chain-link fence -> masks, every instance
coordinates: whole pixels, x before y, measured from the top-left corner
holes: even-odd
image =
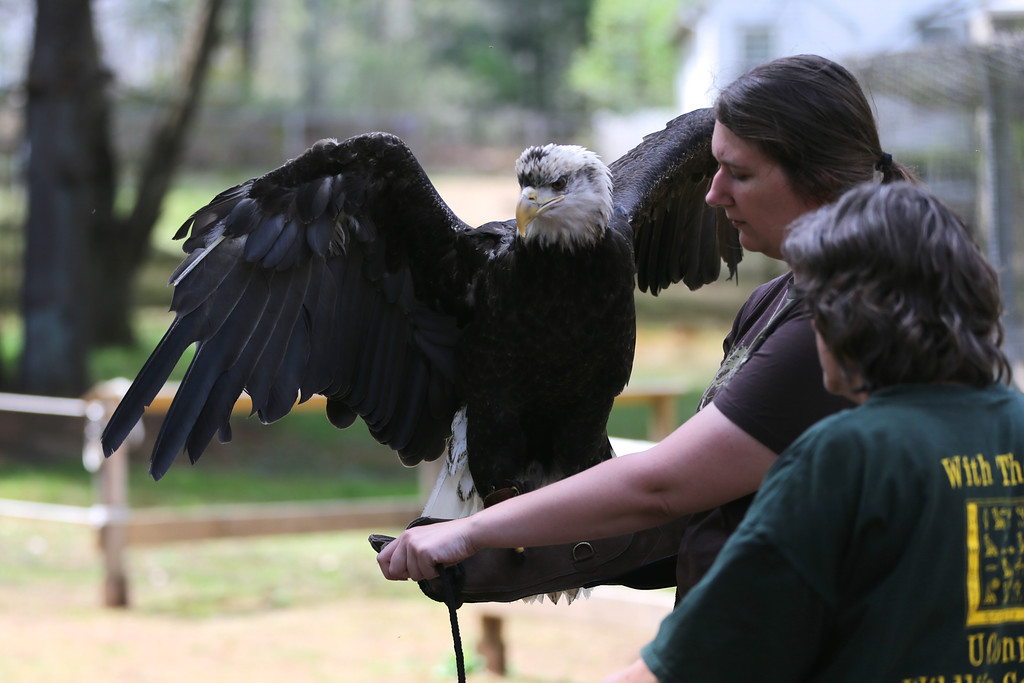
[[[992,43],[926,47],[910,52],[880,55],[849,63],[872,96],[877,108],[884,144],[893,155],[914,168],[929,188],[952,205],[975,226],[981,244],[1000,274],[1007,332],[1007,349],[1015,362],[1019,382],[1024,376],[1024,218],[1024,183],[1021,176],[1024,139],[1024,33],[1012,31],[998,36]]]

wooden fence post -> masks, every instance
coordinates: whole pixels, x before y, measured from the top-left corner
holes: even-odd
[[[505,676],[507,672],[505,645],[503,637],[503,621],[501,616],[484,613],[482,617],[482,635],[476,650],[484,657],[487,670],[500,676]]]
[[[121,447],[106,460],[99,471],[103,495],[101,504],[105,510],[105,515],[99,532],[103,550],[105,572],[104,593],[104,605],[110,607],[125,607],[129,605],[127,579],[124,561],[124,554],[126,543],[126,520],[128,512],[126,501],[127,468],[128,456],[127,448]]]
[[[128,492],[128,466],[131,437],[108,458],[103,458],[100,434],[117,402],[111,402],[110,397],[102,397],[91,402],[86,412],[85,441],[83,459],[86,468],[95,472],[95,482],[98,504],[94,507],[98,514],[98,538],[104,562],[104,573],[103,604],[108,607],[127,607],[129,603],[127,574],[125,569],[124,554],[127,540]]]
[[[678,425],[676,414],[676,405],[677,395],[673,393],[656,396],[650,400],[651,414],[648,431],[648,439],[655,441],[659,441],[670,434]]]

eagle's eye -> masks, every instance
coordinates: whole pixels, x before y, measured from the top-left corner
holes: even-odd
[[[566,188],[568,180],[567,176],[562,176],[551,183],[551,187],[554,191],[561,192]]]

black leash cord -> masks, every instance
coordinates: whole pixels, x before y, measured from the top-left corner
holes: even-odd
[[[437,569],[441,577],[445,596],[445,603],[448,608],[454,645],[457,673],[459,683],[466,683],[466,671],[462,644],[457,615],[457,608],[455,594],[451,574],[444,566],[439,564]]]

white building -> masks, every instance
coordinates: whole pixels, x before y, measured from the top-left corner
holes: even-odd
[[[1023,0],[703,0],[681,12],[680,21],[682,35],[677,87],[678,101],[681,112],[710,105],[716,90],[758,63],[789,54],[815,53],[844,63],[848,60],[909,51],[925,45],[961,44],[973,36],[977,39],[990,33],[991,18],[1011,13],[1024,13]]]
[[[1015,134],[1024,120],[1024,0],[704,0],[680,12],[680,64],[677,77],[677,105],[680,112],[710,106],[719,89],[753,66],[787,54],[815,53],[847,65],[859,78],[876,110],[883,149],[917,170],[928,186],[980,228],[985,250],[1000,272],[1008,336],[1007,347],[1018,363],[1024,363],[1024,205],[1021,145]]]

